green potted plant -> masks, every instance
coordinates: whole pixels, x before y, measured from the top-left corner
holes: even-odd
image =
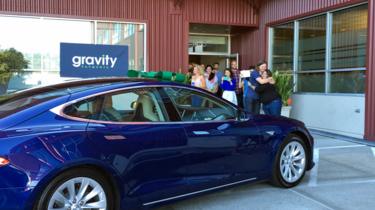
[[[291,98],[293,91],[293,76],[291,72],[289,71],[282,72],[280,71],[274,71],[273,74],[273,79],[274,77],[276,87],[281,97],[282,102],[283,106],[282,109],[282,115],[288,117],[290,117],[291,105]]]
[[[21,71],[26,68],[27,68],[28,64],[28,62],[24,57],[22,53],[12,48],[4,50],[0,50],[0,95],[2,95],[6,94],[8,87],[9,81],[13,73],[17,73]]]

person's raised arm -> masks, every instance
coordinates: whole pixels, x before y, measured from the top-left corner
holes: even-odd
[[[273,78],[271,77],[264,79],[260,77],[259,76],[256,80],[257,82],[261,84],[265,84],[270,83],[271,84],[275,84],[275,82]]]

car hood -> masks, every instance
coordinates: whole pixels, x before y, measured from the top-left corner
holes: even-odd
[[[287,124],[291,124],[297,126],[305,127],[305,124],[301,121],[294,119],[282,116],[263,115],[253,115],[252,118],[255,122],[265,122],[276,123]]]

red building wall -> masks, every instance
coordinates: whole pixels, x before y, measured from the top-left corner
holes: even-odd
[[[375,70],[374,72],[375,66],[375,5],[374,0],[369,0],[368,31],[369,31],[368,35],[367,56],[368,54],[367,65],[368,70],[366,73],[366,95],[365,104],[366,108],[365,113],[365,138],[369,140],[375,141]]]
[[[234,25],[257,26],[257,16],[248,1],[242,0],[133,0],[26,0],[0,0],[0,14],[8,14],[31,15],[44,16],[106,20],[132,21],[143,22],[147,23],[147,62],[149,70],[168,70],[177,71],[185,69],[188,63],[188,44],[189,22]]]

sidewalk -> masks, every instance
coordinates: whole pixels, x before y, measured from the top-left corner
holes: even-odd
[[[178,202],[157,208],[154,210],[256,210],[273,209],[302,210],[307,209],[311,210],[344,209],[350,210],[354,209],[359,210],[375,209],[375,148],[351,142],[338,140],[328,137],[315,135],[315,153],[314,157],[316,165],[313,170],[307,173],[302,183],[297,187],[290,189],[283,189],[274,187],[266,183],[251,185],[243,185],[226,190]]]

